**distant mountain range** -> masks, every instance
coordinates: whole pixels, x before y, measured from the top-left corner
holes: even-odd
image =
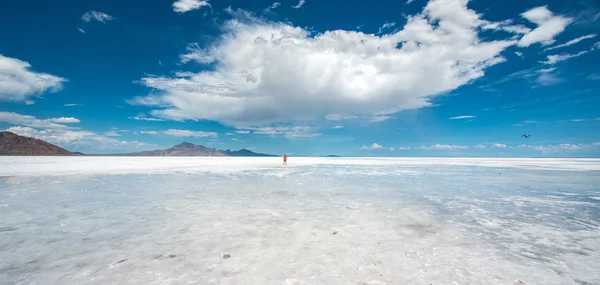
[[[17,135],[11,132],[0,132],[0,155],[43,156],[56,156],[85,155],[78,152],[71,152],[42,140]],[[273,157],[278,155],[273,155],[260,153],[256,153],[247,149],[243,149],[236,151],[232,151],[228,149],[224,151],[193,144],[188,142],[184,142],[175,146],[165,150],[159,150],[122,154],[112,154],[118,156],[209,156],[224,157],[228,156],[237,157]]]
[[[81,153],[68,151],[62,148],[38,139],[20,136],[11,132],[4,131],[6,132],[0,132],[0,155],[10,155],[33,156],[39,155],[52,156],[84,155]]]
[[[246,157],[273,157],[277,155],[275,155],[256,153],[247,149],[242,149],[238,151],[232,151],[228,149],[224,151],[213,148],[208,148],[201,145],[196,145],[188,142],[184,142],[175,146],[165,150],[160,150],[148,151],[125,154],[118,154],[124,156],[210,156],[223,157],[227,156]]]

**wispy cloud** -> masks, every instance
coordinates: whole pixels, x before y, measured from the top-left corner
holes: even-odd
[[[468,146],[454,145],[434,144],[436,145],[426,146],[422,146],[418,148],[421,150],[455,150],[468,149]]]
[[[482,25],[483,23],[482,29],[486,30],[503,31],[515,34],[526,34],[528,33],[532,30],[522,25],[515,25],[513,24],[513,20],[506,20],[498,22],[493,22],[482,20]]]
[[[532,9],[521,14],[521,16],[529,21],[538,25],[538,27],[525,35],[518,41],[518,46],[523,47],[527,47],[536,43],[540,43],[543,45],[548,45],[555,42],[554,37],[564,31],[566,27],[574,20],[571,18],[553,14],[552,12],[548,10],[547,6],[541,6]]]
[[[407,151],[411,150],[413,148],[406,146],[402,146],[397,148],[398,150]]]
[[[239,130],[237,131],[236,132],[236,133],[241,134],[248,134],[251,132],[247,130]]]
[[[544,51],[547,51],[556,49],[573,45],[582,41],[586,39],[590,39],[595,37],[598,35],[594,34],[590,34],[572,40],[560,45],[555,46],[544,49]]]
[[[70,128],[59,123],[77,123],[80,121],[75,118],[57,118],[43,119],[39,119],[33,116],[18,114],[20,113],[8,112],[0,112],[0,122],[8,123],[14,125],[19,125],[29,127],[38,128],[53,129]]]
[[[550,64],[554,64],[558,62],[567,60],[573,58],[581,56],[588,53],[590,51],[581,51],[575,54],[569,54],[551,55],[547,56],[547,60],[546,61],[542,61],[539,63]]]
[[[348,115],[334,114],[330,114],[325,117],[327,121],[335,121],[348,120],[357,119],[358,117],[354,115]]]
[[[300,0],[298,4],[294,6],[292,6],[292,8],[297,9],[301,8],[305,3],[305,0]]]
[[[108,21],[111,21],[116,19],[114,17],[102,12],[94,11],[90,11],[85,13],[84,13],[81,18],[84,21],[88,23],[92,21],[93,20],[104,23]]]
[[[210,4],[205,0],[180,0],[176,1],[172,4],[174,12],[181,13],[189,12],[190,11],[199,9],[205,6],[210,6]]]
[[[155,135],[159,134],[158,133],[157,131],[141,131],[138,133],[142,134]]]
[[[384,148],[384,147],[376,143],[374,143],[368,146],[364,145],[360,148],[363,150],[376,150]]]
[[[344,128],[344,126],[338,125],[331,127],[334,129],[340,129]]]
[[[6,57],[0,54],[0,101],[7,101],[26,102],[33,96],[38,96],[46,92],[57,92],[61,90],[66,79],[46,73],[39,73],[30,70],[31,66],[29,63],[15,58]]]
[[[392,28],[396,25],[396,22],[387,22],[389,23],[384,23],[379,29],[378,34],[380,34]]]
[[[448,118],[451,120],[466,119],[476,118],[474,117],[476,116],[466,115],[462,115],[464,116],[459,116]]]
[[[506,144],[502,144],[496,143],[497,144],[492,144],[491,147],[496,148],[505,148],[507,147]]]
[[[517,52],[519,51],[515,52],[516,55],[522,58],[523,57],[523,53],[521,52]]]
[[[65,107],[70,107],[81,106],[81,104],[70,103],[68,104],[64,104]]]
[[[169,130],[164,131],[163,134],[164,134],[177,137],[217,137],[218,135],[217,133],[213,132],[196,131],[186,130],[169,129]]]
[[[281,3],[279,2],[274,2],[272,5],[267,8],[268,9],[270,10],[275,9],[281,6]]]
[[[202,64],[209,64],[215,61],[215,59],[207,50],[200,48],[197,43],[191,43],[186,48],[187,53],[180,55],[180,59],[181,63],[187,63],[190,61],[195,61]],[[188,77],[187,74],[179,74],[184,76],[179,77]]]
[[[80,121],[79,119],[71,117],[61,117],[59,118],[54,118],[46,119],[45,121],[57,123],[79,123]]]
[[[319,133],[314,133],[310,126],[294,126],[290,127],[249,127],[244,129],[249,131],[253,131],[254,134],[265,135],[281,135],[287,138],[312,138],[322,135]]]
[[[583,151],[596,150],[600,150],[600,142],[594,142],[596,143],[578,144],[573,144],[565,143],[567,144],[549,145],[536,145],[538,146],[522,144],[517,147],[522,148],[532,149],[544,153],[551,153],[572,152]]]
[[[148,117],[146,117],[146,115],[142,113],[139,113],[138,115],[130,117],[128,118],[130,119],[142,121],[164,121],[163,119]]]
[[[105,132],[104,135],[110,137],[116,137],[120,136],[117,132],[113,131],[108,131],[110,132]]]
[[[475,148],[480,149],[484,149],[485,147],[486,146],[482,144],[479,144],[475,145]]]

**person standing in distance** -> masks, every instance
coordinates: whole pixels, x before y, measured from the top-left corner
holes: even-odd
[[[287,156],[288,155],[284,154],[283,159],[284,164],[288,163],[287,162]]]

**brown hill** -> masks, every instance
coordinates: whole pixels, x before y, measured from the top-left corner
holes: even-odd
[[[0,155],[20,155],[25,156],[46,155],[50,156],[73,155],[79,155],[82,153],[73,153],[57,146],[38,139],[20,136],[11,132],[5,132],[0,132]]]

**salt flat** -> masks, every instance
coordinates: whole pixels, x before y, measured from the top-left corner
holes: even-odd
[[[600,159],[353,158],[292,158],[285,167],[278,158],[67,157],[0,157],[0,278],[7,284],[520,284],[600,284],[600,188]],[[231,258],[221,258],[226,252]]]

